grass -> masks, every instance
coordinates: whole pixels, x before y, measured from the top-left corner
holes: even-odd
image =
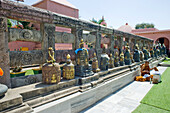
[[[34,75],[34,73],[32,69],[31,70],[27,70],[25,74],[25,76],[30,75]]]
[[[170,58],[167,57],[166,60],[163,61],[165,65],[166,64],[170,64]]]
[[[162,75],[162,82],[158,84],[155,84],[143,99],[142,98],[141,105],[137,107],[137,109],[132,112],[135,113],[164,113],[168,112],[170,113],[170,67],[166,69],[166,70]]]
[[[136,110],[132,112],[135,113],[168,113],[170,112],[162,109],[160,109],[159,108],[152,106],[150,106],[146,104],[140,104]]]

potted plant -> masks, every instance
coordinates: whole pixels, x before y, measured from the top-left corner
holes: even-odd
[[[36,69],[32,69],[35,75],[36,74],[41,74],[42,72],[42,65],[40,65],[40,67]]]
[[[26,71],[22,71],[22,67],[21,66],[18,66],[14,67],[14,68],[10,74],[11,78],[15,77],[24,76],[25,76]]]

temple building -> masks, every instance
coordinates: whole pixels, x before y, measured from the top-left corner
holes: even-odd
[[[122,26],[118,28],[118,30],[126,32],[135,34],[136,35],[143,36],[154,40],[155,44],[156,43],[159,41],[160,43],[165,45],[167,50],[167,52],[170,56],[169,52],[170,48],[170,43],[169,45],[170,41],[170,29],[164,30],[159,30],[155,28],[151,28],[137,29],[134,28],[129,25],[128,24],[127,22],[124,26],[123,24]]]

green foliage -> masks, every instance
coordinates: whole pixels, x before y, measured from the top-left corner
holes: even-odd
[[[22,21],[17,21],[22,24],[24,29],[28,29],[32,30],[34,28],[27,26],[31,23],[30,22]]]
[[[135,28],[138,29],[150,28],[154,28],[154,24],[150,23],[152,24],[146,23],[140,23],[142,24],[137,24]]]
[[[12,26],[12,24],[10,20],[11,19],[7,19],[7,23],[9,28],[13,27]]]
[[[93,18],[94,19],[90,20],[92,22],[100,25],[104,20],[103,18],[98,21]],[[106,26],[104,23],[103,26]]]

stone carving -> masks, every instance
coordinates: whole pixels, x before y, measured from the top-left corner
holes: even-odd
[[[63,78],[66,79],[74,79],[75,75],[74,65],[72,63],[70,57],[70,56],[68,53],[66,63],[63,67]]]
[[[118,52],[115,52],[114,62],[114,66],[117,67],[119,66],[119,57]]]
[[[16,66],[26,65],[37,64],[41,64],[43,63],[42,59],[43,61],[43,54],[41,50],[33,50],[31,51],[11,51],[9,52],[10,60],[10,65],[11,67]]]
[[[140,51],[140,61],[143,61],[144,59],[144,55],[142,51]]]
[[[42,41],[42,37],[40,33],[40,31],[32,30],[25,29],[21,29],[9,28],[9,33],[8,31],[9,37],[9,42],[18,40],[25,41],[42,42],[40,41]]]
[[[157,58],[158,56],[157,55],[157,51],[155,43],[153,49],[154,53],[154,57]]]
[[[74,43],[75,39],[75,36],[73,34],[64,32],[55,32],[55,43]]]
[[[21,52],[21,56],[20,54],[21,58],[21,65],[28,65],[32,63],[33,56],[32,55],[32,54],[24,52]]]
[[[120,55],[120,66],[123,66],[124,64],[124,55],[122,50],[122,53]]]
[[[138,44],[136,44],[133,57],[135,62],[140,62],[140,54]]]
[[[45,28],[44,26],[46,37],[48,40],[48,47],[53,47],[51,48],[55,49],[55,33],[54,35],[55,31],[55,25],[53,24],[45,24]]]
[[[148,52],[145,46],[143,50],[144,56],[144,60],[148,60],[148,56],[149,58],[148,53]]]
[[[105,46],[103,47],[103,51],[101,55],[100,69],[103,70],[108,70],[109,60],[110,59],[108,55],[107,56]]]
[[[20,34],[20,38],[27,39],[33,39],[33,35],[32,31],[27,29],[22,29],[24,30],[21,30]]]
[[[95,43],[96,41],[96,36],[91,34],[83,34],[83,38],[84,42],[91,43]]]
[[[153,47],[151,47],[150,52],[152,59],[154,56],[154,52]]]
[[[54,52],[52,48],[53,47],[49,47],[48,52],[48,56],[49,56],[47,61],[48,62],[44,64],[42,68],[42,79],[43,83],[48,84],[59,83],[61,79],[61,72],[60,67],[58,63],[55,63],[54,54]]]
[[[75,72],[77,76],[79,76],[84,77],[93,75],[92,68],[92,67],[89,63],[89,54],[87,49],[85,47],[84,49],[84,44],[83,39],[81,39],[80,48],[75,51],[76,55],[76,65]]]
[[[166,53],[166,47],[163,43],[161,50],[162,48],[162,54],[165,55]]]
[[[92,71],[95,73],[99,72],[100,70],[98,67],[98,59],[97,61],[96,53],[94,53],[94,57],[92,63]]]
[[[109,67],[109,68],[113,68],[114,66],[114,59],[112,55],[113,54],[110,54]]]
[[[131,62],[130,49],[128,43],[127,44],[125,47],[124,59],[125,65],[130,65],[131,63]]]

